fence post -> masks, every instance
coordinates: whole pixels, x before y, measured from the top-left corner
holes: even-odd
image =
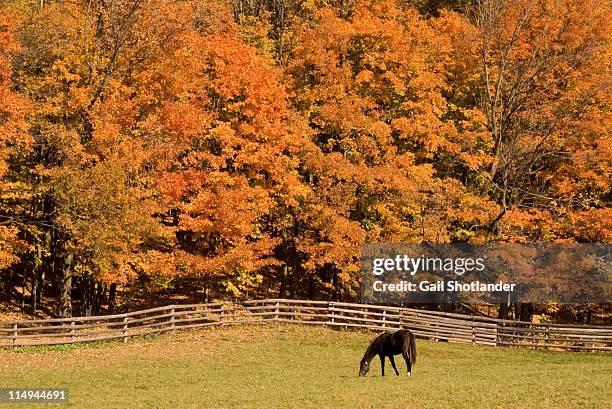
[[[123,343],[127,343],[128,338],[129,334],[128,323],[128,316],[126,315],[123,320]]]
[[[280,303],[277,299],[275,306],[275,314],[274,319],[276,322],[279,320],[280,304]]]
[[[13,348],[16,347],[18,332],[18,324],[13,324],[13,331],[12,346]]]
[[[399,327],[400,329],[404,329],[404,323],[403,318],[404,314],[404,310],[403,308],[399,310]]]
[[[175,331],[175,308],[171,308],[170,312],[171,314],[170,320],[170,324],[171,332],[174,333]]]
[[[383,320],[382,327],[385,328],[386,328],[386,314],[387,310],[383,310],[382,317],[382,322]]]
[[[496,322],[495,325],[495,346],[501,345],[503,345],[498,342],[501,341],[500,334],[500,327],[502,323],[498,322]]]
[[[70,323],[70,328],[71,326],[70,333],[70,340],[73,341],[74,341],[75,337],[75,327],[76,323],[73,319]]]
[[[335,316],[333,310],[333,303],[334,302],[330,301],[328,303],[328,320],[329,320],[331,325],[333,326],[335,322]]]
[[[550,325],[546,325],[546,329],[544,335],[544,349],[547,350],[548,350],[548,346],[550,335]]]
[[[476,339],[475,326],[474,318],[472,317],[471,323],[472,337],[472,344],[474,344],[476,343]]]

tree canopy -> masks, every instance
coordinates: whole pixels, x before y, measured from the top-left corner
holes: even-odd
[[[20,293],[34,312],[45,294],[54,299],[57,315],[69,316],[75,302],[83,315],[98,311],[105,302],[111,310],[118,285],[128,300],[143,293],[154,301],[158,294],[196,294],[208,298],[267,296],[354,299],[358,295],[360,246],[367,242],[414,243],[564,241],[609,243],[612,238],[612,141],[610,137],[610,5],[596,0],[484,0],[474,1],[316,0],[82,0],[46,1],[14,0],[0,2],[0,266],[4,296],[10,299]]]

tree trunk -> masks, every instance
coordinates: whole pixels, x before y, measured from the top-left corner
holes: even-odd
[[[87,310],[88,316],[93,314],[93,310],[95,306],[96,288],[96,283],[94,279],[90,278],[89,278],[88,282],[89,286],[88,297],[88,303]]]
[[[498,318],[501,319],[507,319],[508,317],[508,309],[509,311],[508,304],[506,303],[501,303],[499,306],[499,311]]]
[[[73,253],[69,253],[65,256],[64,263],[62,274],[62,279],[60,288],[59,307],[59,315],[61,318],[72,317],[72,303],[71,299],[72,279],[73,257]]]
[[[592,313],[593,313],[592,309],[589,308],[587,315],[587,317],[586,324],[590,325],[591,323],[592,317]]]
[[[89,283],[90,279],[86,276],[81,276],[80,283],[80,301],[79,316],[89,316],[89,301],[90,297],[89,296],[90,288]]]
[[[293,299],[297,299],[299,297],[297,296],[298,290],[298,271],[296,267],[295,269],[295,262],[293,267],[289,270],[289,284],[290,282],[289,291],[289,298]]]
[[[46,277],[48,271],[50,273],[50,277],[53,277],[54,267],[55,263],[54,262],[55,253],[54,255],[53,234],[52,230],[48,230],[45,234],[45,248],[47,251],[47,255],[41,259],[42,264],[40,274],[40,284],[37,296],[37,303],[40,304],[43,295]]]
[[[25,268],[22,272],[21,294],[21,309],[25,311],[26,301],[26,292],[27,274],[25,270]]]
[[[110,286],[109,291],[109,306],[108,310],[109,314],[113,314],[116,304],[116,287],[117,287],[116,283],[112,283]]]
[[[514,303],[513,306],[514,319],[519,320],[520,320],[520,304],[518,303]]]
[[[38,266],[34,268],[33,273],[32,285],[30,297],[30,311],[32,314],[36,314],[37,308],[37,302],[39,299],[38,291],[39,293],[39,277]]]
[[[46,273],[44,268],[41,268],[39,280],[40,280],[40,283],[38,288],[36,301],[38,305],[39,304],[41,303],[45,282]]]
[[[530,312],[530,304],[528,303],[520,303],[520,313],[519,320],[522,321],[531,321]]]
[[[30,310],[32,314],[36,314],[38,301],[40,300],[39,289],[41,285],[40,281],[40,277],[42,272],[42,254],[43,254],[41,245],[36,245],[36,258],[32,272],[32,285],[30,305]]]
[[[10,269],[9,268],[7,277],[5,281],[3,279],[3,285],[5,286],[4,290],[6,299],[7,299],[8,303],[11,303],[14,290],[14,274],[12,269]]]
[[[314,279],[312,274],[310,274],[308,281],[308,299],[310,300],[314,299],[315,295],[315,284]]]
[[[332,297],[333,301],[339,301],[340,295],[340,291],[339,289],[340,285],[336,268],[332,267],[332,272],[331,285],[333,289]]]
[[[92,311],[92,315],[100,315],[102,301],[104,297],[105,293],[105,285],[100,282],[99,282],[95,284],[94,289],[94,293]]]
[[[288,267],[286,263],[282,268],[279,281],[280,283],[278,297],[282,299],[283,298],[285,298],[286,288],[287,279],[288,271]]]

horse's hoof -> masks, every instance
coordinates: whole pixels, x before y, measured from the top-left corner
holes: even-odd
[[[411,377],[411,372],[408,372],[408,376]]]

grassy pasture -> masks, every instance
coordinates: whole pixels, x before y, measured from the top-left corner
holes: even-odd
[[[73,347],[27,348],[15,351],[0,351],[0,387],[65,387],[70,389],[70,403],[53,407],[88,408],[435,408],[612,408],[612,354],[551,352],[418,341],[419,356],[412,378],[407,378],[402,358],[396,359],[401,375],[396,376],[387,360],[385,378],[381,377],[379,362],[374,360],[367,377],[357,378],[358,364],[365,348],[373,337],[373,333],[340,331],[302,326],[269,325],[265,326],[229,327],[171,334],[121,343],[107,343]],[[42,405],[3,405],[14,408],[37,407]]]

